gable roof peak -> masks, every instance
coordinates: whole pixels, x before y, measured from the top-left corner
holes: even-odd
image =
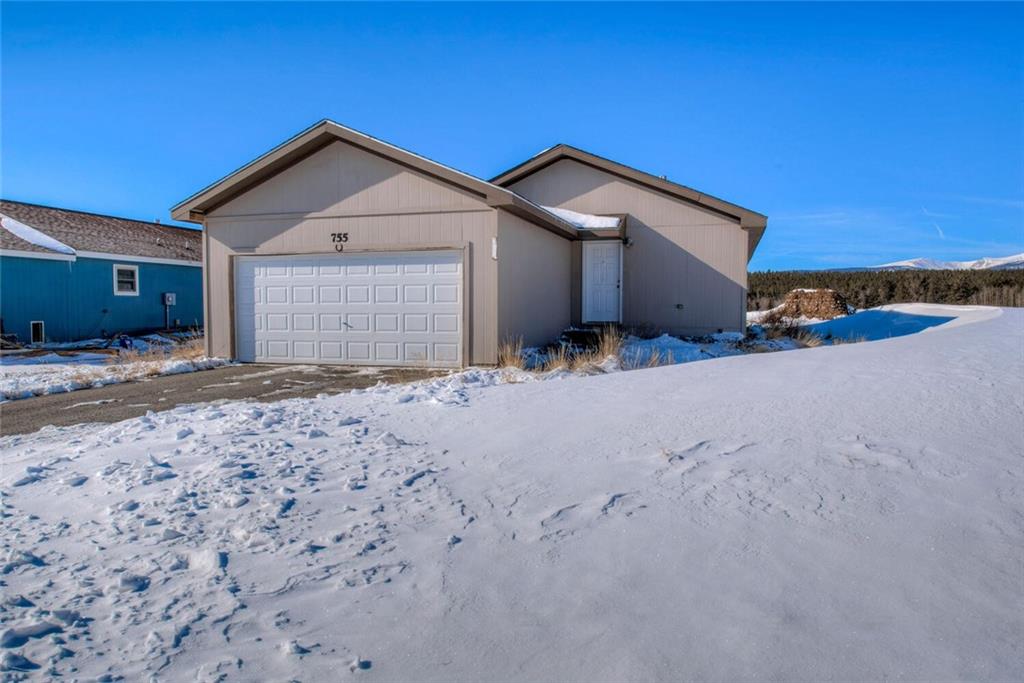
[[[329,119],[322,119],[264,154],[177,204],[171,210],[172,219],[201,223],[208,212],[228,202],[338,140],[387,159],[425,175],[470,191],[490,206],[504,208],[569,239],[576,234],[574,226],[513,191],[336,122]]]

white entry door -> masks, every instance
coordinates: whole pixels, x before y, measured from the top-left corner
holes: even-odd
[[[586,241],[582,243],[582,315],[584,323],[613,322],[621,322],[621,314],[622,242],[617,240],[610,241]]]
[[[241,361],[280,363],[320,363],[398,366],[457,367],[462,364],[463,296],[461,252],[454,251],[392,252],[237,258],[235,282],[235,355]]]

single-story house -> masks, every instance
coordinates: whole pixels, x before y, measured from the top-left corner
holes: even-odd
[[[65,342],[173,327],[202,327],[202,236],[199,230],[0,199],[0,332],[22,343]]]
[[[767,217],[706,194],[565,145],[554,147],[488,181],[462,172],[325,119],[172,208],[172,218],[202,224],[208,354],[251,362],[453,366],[495,363],[501,343],[519,337],[527,346],[548,343],[571,325],[621,324],[680,334],[701,334],[744,329],[747,264],[765,229]]]

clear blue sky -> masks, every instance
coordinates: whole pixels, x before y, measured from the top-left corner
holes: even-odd
[[[489,177],[558,141],[569,143],[768,214],[769,228],[751,269],[847,267],[921,256],[951,260],[1024,252],[1024,5],[758,4],[750,5],[488,4],[38,4],[2,3],[2,146],[0,175],[3,197],[166,222],[170,206],[321,118],[331,118],[481,177]]]

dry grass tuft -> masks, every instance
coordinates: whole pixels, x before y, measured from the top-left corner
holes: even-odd
[[[860,343],[868,341],[867,337],[864,335],[857,336],[853,336],[845,338],[836,337],[831,340],[832,345],[838,345]]]
[[[803,347],[810,348],[821,346],[823,342],[822,338],[814,333],[804,329],[800,329],[793,337],[794,340]]]
[[[796,338],[801,331],[801,327],[790,324],[777,324],[764,327],[765,337],[769,339]]]
[[[523,354],[523,342],[522,337],[515,337],[504,341],[498,348],[498,366],[504,368],[511,368],[524,369],[525,365]]]
[[[92,386],[98,378],[103,372],[102,368],[88,367],[78,367],[73,370],[69,376],[70,381],[79,385]]]
[[[592,371],[598,364],[604,360],[608,356],[601,356],[599,352],[595,351],[583,351],[572,355],[569,361],[569,369],[574,372],[583,371]]]
[[[621,353],[624,342],[624,338],[617,327],[610,325],[602,328],[599,336],[596,353],[602,360],[609,357],[619,357]]]
[[[556,370],[569,368],[571,364],[572,358],[566,346],[560,346],[556,349],[553,349],[549,351],[545,360],[541,368],[542,372],[550,372]]]
[[[155,346],[151,346],[145,351],[141,351],[137,349],[131,349],[121,350],[116,356],[112,356],[107,362],[120,366],[129,365],[142,362],[153,362],[166,360],[167,356],[164,350]]]
[[[181,344],[174,346],[171,350],[170,355],[171,359],[192,361],[197,360],[205,356],[205,345],[203,337],[198,337]]]

